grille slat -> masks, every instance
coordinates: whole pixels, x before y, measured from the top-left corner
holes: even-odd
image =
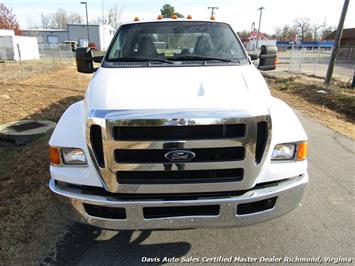
[[[134,164],[141,163],[139,164],[150,163],[171,163],[165,156],[166,152],[173,151],[173,149],[120,149],[115,151],[115,159],[117,163]],[[188,149],[195,154],[195,158],[191,159],[188,163],[201,162],[229,161],[239,161],[244,159],[245,155],[245,147],[228,147],[226,148],[210,148]]]
[[[238,168],[234,169],[229,169],[207,170],[195,170],[173,171],[117,171],[117,181],[122,184],[177,184],[200,183],[230,182],[242,181],[244,172],[242,168]]]
[[[227,125],[202,125],[180,126],[118,126],[113,128],[113,136],[114,140],[153,140],[176,140],[180,139],[184,140],[205,139],[218,139],[237,138],[241,138],[245,137],[246,129],[246,124],[229,124]]]

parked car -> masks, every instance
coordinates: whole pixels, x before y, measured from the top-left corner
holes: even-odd
[[[62,43],[68,44],[70,46],[72,51],[75,52],[78,46],[78,43],[75,41],[65,41]]]
[[[95,43],[90,43],[89,42],[88,47],[94,50],[97,50],[97,47]]]
[[[290,212],[298,206],[308,181],[307,164],[307,135],[292,109],[284,102],[272,96],[260,71],[275,70],[276,47],[262,46],[259,56],[248,56],[240,40],[229,24],[223,22],[177,19],[161,19],[156,21],[137,21],[125,24],[120,27],[104,57],[94,57],[91,48],[78,48],[76,52],[77,70],[82,73],[95,73],[86,92],[85,99],[70,106],[62,116],[49,141],[51,162],[49,187],[56,196],[61,213],[74,221],[114,230],[131,229],[184,228],[243,226],[263,222]],[[158,49],[153,43],[167,43]],[[251,59],[259,59],[259,64],[255,67]],[[93,62],[101,62],[100,67],[95,68]]]

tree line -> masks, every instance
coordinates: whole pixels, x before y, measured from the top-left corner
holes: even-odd
[[[276,27],[274,34],[267,34],[268,37],[272,39],[276,39],[280,41],[290,41],[294,39],[296,35],[298,41],[318,41],[323,40],[332,32],[337,28],[334,26],[330,26],[325,23],[317,23],[313,22],[307,17],[299,17],[294,19],[292,24],[286,24],[280,27]],[[251,33],[245,30],[239,33],[239,36],[243,39],[248,38]]]
[[[292,25],[287,24],[282,27],[277,27],[273,36],[278,40],[284,41],[288,41],[292,39],[296,34],[298,37],[297,41],[319,41],[325,39],[330,33],[337,28],[334,26],[330,26],[325,23],[319,23],[313,22],[307,17],[299,17],[294,20]]]

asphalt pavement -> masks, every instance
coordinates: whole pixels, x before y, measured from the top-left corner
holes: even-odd
[[[194,264],[198,260],[207,262],[211,265],[221,264],[224,259],[224,264],[228,264],[231,257],[247,264],[256,258],[258,265],[261,261],[269,259],[269,264],[275,265],[280,257],[284,265],[286,256],[291,260],[306,258],[319,258],[325,265],[327,258],[352,258],[354,264],[355,252],[355,155],[355,141],[348,138],[312,120],[299,116],[309,136],[309,171],[310,181],[301,204],[295,211],[277,219],[253,226],[235,228],[217,229],[168,230],[162,231],[121,231],[117,232],[97,229],[78,225],[73,225],[61,243],[57,243],[55,251],[57,263],[65,265],[73,264],[84,265],[136,265],[145,261],[152,265],[162,265],[169,261],[175,264],[184,261],[185,265]]]

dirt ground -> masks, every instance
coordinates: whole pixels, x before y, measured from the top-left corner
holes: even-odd
[[[9,265],[28,264],[37,264],[42,255],[48,251],[48,247],[55,242],[56,237],[70,224],[58,215],[53,205],[47,185],[49,179],[48,142],[50,134],[44,136],[31,145],[17,147],[7,143],[0,143],[0,229],[0,265]],[[74,102],[82,99],[91,75],[78,74],[73,66],[65,69],[19,81],[0,83],[0,124],[21,119],[43,119],[57,121],[68,106]]]
[[[8,143],[0,143],[0,228],[0,265],[38,264],[44,254],[49,254],[52,246],[62,237],[70,223],[59,216],[55,209],[47,184],[49,179],[48,164],[48,134],[27,146],[16,147]],[[91,75],[78,74],[73,65],[64,69],[47,74],[43,74],[23,80],[8,82],[0,80],[0,124],[20,119],[43,119],[57,121],[66,108],[71,104],[83,98],[84,93]],[[299,96],[288,90],[281,90],[276,82],[269,80],[269,84],[276,88],[272,88],[272,94],[284,100],[307,115],[320,121],[330,127],[355,139],[354,124],[346,120],[345,115],[340,115],[321,104],[312,103],[303,96]]]

